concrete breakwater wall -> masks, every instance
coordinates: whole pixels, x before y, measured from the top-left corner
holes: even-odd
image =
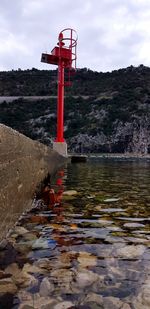
[[[14,224],[23,211],[31,207],[35,190],[37,186],[44,178],[48,173],[48,172],[52,175],[57,169],[61,165],[65,162],[65,159],[56,152],[52,150],[46,146],[42,144],[32,140],[8,127],[0,124],[0,241],[5,237],[9,229],[13,227]]]

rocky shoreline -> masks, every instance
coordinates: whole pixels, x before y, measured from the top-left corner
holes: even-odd
[[[89,153],[85,154],[88,158],[92,159],[93,158],[101,159],[102,157],[102,159],[106,158],[111,159],[136,159],[134,160],[139,159],[150,159],[150,154],[146,154],[132,153],[98,153],[88,154]]]
[[[50,185],[49,180],[37,195],[32,208],[29,212],[23,213],[13,230],[11,230],[6,241],[0,249],[0,308],[11,309],[120,309],[149,309],[150,303],[150,296],[149,292],[150,284],[149,271],[150,267],[149,258],[150,239],[149,224],[150,220],[148,211],[149,203],[149,194],[148,189],[150,180],[148,170],[149,163],[141,163],[140,168],[138,163],[133,164],[129,162],[129,166],[115,162],[115,164],[109,164],[104,160],[97,164],[88,163],[76,166],[72,165],[64,173],[62,169],[58,172],[54,183]],[[130,166],[137,167],[133,172]]]

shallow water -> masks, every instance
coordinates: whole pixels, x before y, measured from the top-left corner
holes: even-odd
[[[8,248],[1,255],[1,268],[12,275],[18,290],[7,308],[21,308],[25,305],[29,305],[33,308],[54,308],[59,309],[64,308],[87,308],[135,309],[150,308],[150,248],[150,162],[142,160],[125,161],[119,160],[107,160],[91,161],[80,164],[69,164],[62,170],[58,172],[51,185],[55,192],[55,200],[49,199],[48,191],[42,191],[35,201],[35,208],[20,218],[19,224],[28,231],[24,234],[18,234],[17,230],[12,231],[9,240],[14,253],[8,258],[9,253],[12,248]],[[26,271],[31,276],[30,280],[23,279],[19,281],[13,271],[7,267],[17,265],[20,279]],[[62,195],[63,191],[76,190],[70,195]]]

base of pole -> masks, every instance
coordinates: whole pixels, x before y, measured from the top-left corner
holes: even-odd
[[[53,142],[53,150],[57,151],[59,154],[65,157],[67,157],[68,156],[67,151],[67,143],[65,142]]]

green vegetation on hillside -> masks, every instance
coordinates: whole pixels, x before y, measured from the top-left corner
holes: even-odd
[[[150,152],[150,68],[142,66],[136,68],[132,66],[125,69],[116,70],[111,73],[100,73],[85,69],[78,69],[76,73],[73,77],[73,83],[72,87],[66,89],[65,108],[65,136],[71,150],[79,151],[81,144],[83,151],[97,152],[101,151],[106,152],[116,152],[135,151],[145,153]],[[22,71],[0,72],[0,94],[7,96],[20,96],[19,100],[14,101],[10,103],[3,102],[0,106],[0,122],[10,126],[31,137],[46,143],[49,145],[56,135],[56,107],[57,103],[55,98],[27,101],[21,97],[31,95],[36,96],[51,95],[53,96],[57,94],[57,71],[41,71],[34,69]]]

